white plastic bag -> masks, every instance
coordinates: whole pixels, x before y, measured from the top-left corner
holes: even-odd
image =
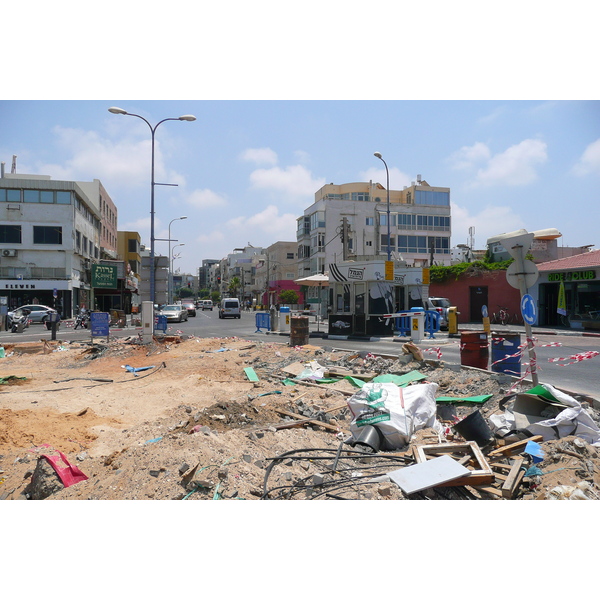
[[[441,433],[442,428],[436,417],[436,406],[435,395],[438,388],[437,383],[419,384],[401,388],[392,382],[380,383],[369,382],[365,384],[358,392],[348,399],[348,406],[353,416],[353,420],[350,425],[350,430],[355,438],[360,435],[361,428],[370,425],[376,427],[381,433],[383,437],[382,450],[391,450],[403,447],[408,444],[413,433],[418,430],[430,427]]]
[[[577,400],[548,384],[539,384],[544,388],[556,399],[566,407],[553,418],[527,425],[527,430],[533,435],[542,435],[544,441],[556,439],[570,435],[574,435],[581,438],[591,445],[600,446],[600,430],[592,418]],[[503,414],[492,415],[489,419],[492,429],[500,435],[505,434],[516,429],[514,413],[507,408]]]

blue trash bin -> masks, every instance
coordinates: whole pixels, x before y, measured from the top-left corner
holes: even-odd
[[[505,373],[511,375],[521,375],[521,355],[518,348],[521,344],[521,335],[517,333],[496,332],[492,332],[492,338],[491,349],[492,353],[491,358],[492,365],[490,369],[494,372]]]

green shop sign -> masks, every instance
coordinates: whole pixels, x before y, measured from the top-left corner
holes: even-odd
[[[594,270],[589,270],[585,271],[576,271],[564,272],[548,273],[548,282],[574,281],[584,281],[593,280],[596,278],[596,274]]]
[[[92,288],[117,289],[117,265],[110,265],[92,264]]]

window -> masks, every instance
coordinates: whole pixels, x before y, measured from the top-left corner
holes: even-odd
[[[293,260],[294,258],[294,254],[293,252],[291,253],[286,253],[286,259],[289,260]]]
[[[366,226],[374,226],[374,217],[366,217]]]
[[[365,246],[370,247],[372,247],[372,241],[369,240],[365,242]]]
[[[369,194],[365,192],[352,192],[352,201],[369,201]]]
[[[62,245],[62,227],[58,226],[33,226],[33,244],[51,244]]]
[[[128,239],[128,252],[133,253],[137,253],[138,251],[138,240],[134,238],[130,238],[132,239]]]
[[[415,204],[425,205],[442,206],[450,206],[449,192],[430,191],[420,190],[415,190]]]
[[[0,189],[0,202],[21,202],[21,190],[9,189]]]
[[[310,229],[311,231],[318,228],[325,227],[325,211],[317,211],[310,216]]]
[[[21,244],[21,225],[0,225],[0,243],[13,244]]]
[[[387,250],[388,245],[387,240],[387,234],[381,234],[381,249],[383,250]],[[396,236],[391,234],[390,239],[390,247],[391,251],[396,249],[395,245],[396,243]]]
[[[24,190],[23,195],[23,201],[26,203],[39,203],[40,201],[40,192],[37,190]]]
[[[56,194],[56,203],[59,204],[71,204],[71,192],[65,191],[57,191]]]
[[[379,218],[380,226],[387,226],[387,213],[380,213]],[[390,225],[392,226],[396,226],[397,220],[397,215],[395,214],[390,214]]]

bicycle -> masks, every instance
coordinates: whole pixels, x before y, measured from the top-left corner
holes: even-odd
[[[503,325],[507,324],[510,319],[510,315],[507,308],[501,307],[498,305],[500,309],[498,313],[493,313],[491,323],[497,324],[499,323]]]

